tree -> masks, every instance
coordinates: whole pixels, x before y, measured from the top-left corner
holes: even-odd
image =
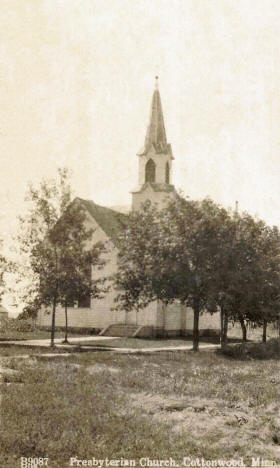
[[[194,313],[193,336],[193,349],[198,351],[199,341],[199,315],[206,311],[213,312],[220,308],[221,316],[221,346],[224,347],[227,341],[228,320],[240,323],[244,342],[247,338],[246,323],[251,322],[263,325],[265,338],[266,324],[280,315],[280,237],[278,229],[269,227],[262,221],[258,221],[246,213],[239,216],[236,212],[232,215],[209,199],[199,202],[186,200],[181,197],[168,205],[166,209],[160,211],[146,202],[140,212],[133,213],[129,216],[127,229],[120,237],[119,270],[115,278],[116,286],[121,290],[117,298],[119,308],[129,310],[133,308],[140,309],[156,299],[162,301],[164,307],[176,300],[185,306],[192,306]]]
[[[217,223],[215,228],[218,242],[216,246],[216,251],[212,259],[212,270],[214,274],[206,303],[207,310],[215,312],[214,311],[220,310],[220,341],[222,349],[227,344],[227,336],[229,316],[226,306],[227,297],[229,293],[229,289],[232,281],[232,276],[234,272],[234,268],[235,256],[233,252],[233,249],[236,231],[234,220],[228,211],[225,210],[218,207],[218,210],[215,218]]]
[[[193,350],[197,352],[199,345],[199,318],[201,313],[207,311],[211,312],[217,310],[216,307],[219,302],[220,292],[221,269],[222,265],[221,259],[224,255],[229,221],[229,217],[227,211],[216,204],[211,199],[206,199],[200,202],[187,201],[181,198],[179,202],[171,204],[168,208],[170,219],[167,224],[171,226],[171,236],[173,236],[173,244],[176,245],[176,267],[181,278],[180,282],[179,295],[181,302],[193,308],[194,314],[193,337]]]
[[[40,302],[39,302],[38,298],[35,297],[34,299],[32,298],[31,297],[28,304],[27,302],[22,311],[18,316],[17,318],[20,320],[26,320],[30,319],[34,320],[37,318],[39,310],[40,310],[41,306]]]
[[[256,323],[263,326],[263,334],[262,338],[263,342],[266,342],[267,323],[277,322],[280,312],[280,235],[278,227],[274,227],[265,226],[262,233],[260,250],[261,248],[260,265],[260,278],[258,290],[258,314]]]
[[[161,213],[153,206],[148,202],[143,205],[142,211],[131,212],[128,217],[126,230],[119,234],[118,245],[119,250],[118,255],[118,271],[114,277],[114,281],[117,289],[121,290],[117,297],[118,309],[132,310],[134,308],[141,309],[147,306],[151,301],[160,300],[166,304],[174,300],[174,293],[178,278],[174,275],[170,275],[170,266],[169,249],[167,243],[162,242],[162,236],[165,234],[162,232]]]
[[[142,211],[131,214],[128,220],[128,229],[120,236],[119,267],[118,272],[115,277],[116,286],[122,290],[117,297],[119,307],[128,310],[145,307],[150,301],[161,300],[165,306],[169,303],[177,300],[183,305],[192,307],[194,312],[193,339],[193,349],[197,352],[199,343],[199,315],[212,300],[217,291],[217,279],[216,262],[222,228],[228,215],[225,211],[208,199],[201,202],[186,200],[181,197],[169,204],[167,208],[160,211],[146,203]]]
[[[223,308],[227,317],[233,322],[239,321],[242,329],[243,337],[243,341],[246,341],[246,335],[247,331],[245,321],[250,320],[253,316],[256,317],[256,306],[257,302],[256,285],[260,278],[258,266],[260,257],[259,246],[261,232],[263,227],[262,223],[257,224],[252,217],[246,214],[242,216],[235,214],[233,220],[232,243],[228,251],[228,273],[226,274],[225,279],[222,283],[221,292],[223,299]]]
[[[100,254],[103,247],[91,244],[92,231],[86,228],[86,214],[78,199],[73,203],[68,172],[65,168],[58,171],[58,180],[43,180],[38,189],[30,185],[26,199],[30,205],[29,210],[25,217],[20,217],[20,233],[18,237],[21,254],[25,260],[24,269],[20,264],[18,268],[21,278],[27,276],[31,279],[23,297],[28,302],[34,302],[38,305],[52,306],[51,346],[54,346],[56,308],[59,303],[68,303],[71,285],[76,294],[82,294],[86,291],[90,295],[97,297],[101,292],[98,281],[88,277],[88,271],[92,264],[101,266]],[[78,256],[75,264],[75,256]]]
[[[100,297],[106,290],[104,285],[105,280],[101,278],[92,278],[92,266],[99,270],[103,267],[105,262],[101,255],[106,251],[104,245],[100,242],[89,248],[93,231],[86,228],[86,219],[84,209],[77,198],[73,203],[69,204],[62,216],[56,224],[51,235],[52,242],[57,245],[60,253],[59,258],[60,279],[59,282],[60,296],[64,306],[65,314],[65,338],[64,342],[68,343],[68,317],[67,312],[69,304],[80,300]]]
[[[262,221],[256,220],[246,213],[239,215],[235,213],[232,219],[229,239],[231,240],[227,247],[224,260],[226,268],[220,268],[221,275],[220,292],[222,299],[222,306],[225,314],[232,322],[239,321],[242,329],[243,342],[247,341],[247,330],[246,323],[250,322],[264,326],[264,340],[266,333],[266,324],[274,319],[279,306],[279,234],[278,229],[269,227]]]

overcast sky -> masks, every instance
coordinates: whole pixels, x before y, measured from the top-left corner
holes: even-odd
[[[208,195],[225,206],[233,206],[237,199],[241,208],[259,216],[271,223],[280,224],[280,0],[0,0],[0,136],[1,159],[0,208],[0,237],[9,238],[16,226],[16,216],[24,210],[24,196],[28,181],[36,183],[44,176],[54,176],[58,166],[68,166],[73,172],[73,185],[77,195],[108,206],[131,204],[130,192],[137,184],[137,151],[143,146],[154,83],[154,76],[158,75],[168,141],[173,145],[174,161],[173,184],[192,198],[201,198]]]

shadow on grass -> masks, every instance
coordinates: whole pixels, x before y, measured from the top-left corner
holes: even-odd
[[[218,349],[215,351],[217,355],[221,355],[229,359],[240,360],[244,361],[249,360],[280,360],[280,342],[276,339],[272,339],[265,343],[260,343],[248,342],[240,344],[232,345],[227,345],[224,350]]]
[[[89,352],[100,351],[100,349],[93,349],[95,348],[86,349],[77,344],[74,344],[68,348],[63,348],[59,346],[55,346],[51,347],[50,345],[46,346],[30,345],[21,344],[21,345],[7,343],[3,344],[0,343],[0,357],[11,357],[23,354],[30,355],[40,355],[44,356],[44,354],[52,354],[50,353],[57,354],[66,355],[74,353],[84,353]],[[110,349],[101,349],[105,351],[110,351]]]
[[[14,341],[26,341],[26,338],[18,338],[4,337],[0,337],[0,344],[1,342]]]

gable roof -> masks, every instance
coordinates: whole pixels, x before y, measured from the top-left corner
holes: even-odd
[[[96,204],[90,200],[86,200],[79,198],[78,199],[101,228],[117,247],[118,241],[118,236],[121,231],[124,230],[127,224],[127,215],[106,207],[101,206]]]

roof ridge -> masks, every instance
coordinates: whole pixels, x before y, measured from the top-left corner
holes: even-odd
[[[78,200],[85,202],[83,201],[88,202],[96,206],[106,210],[109,210],[115,213],[122,215],[127,216],[126,214],[116,210],[113,208],[98,204],[93,201],[94,200],[79,198],[81,197],[76,197],[76,199],[80,199]]]
[[[96,222],[105,233],[112,241],[116,246],[118,243],[118,238],[119,232],[125,229],[126,225],[127,215],[112,209],[112,208],[102,206],[97,204],[91,200],[82,199],[77,197],[83,204],[91,216],[94,218]]]

